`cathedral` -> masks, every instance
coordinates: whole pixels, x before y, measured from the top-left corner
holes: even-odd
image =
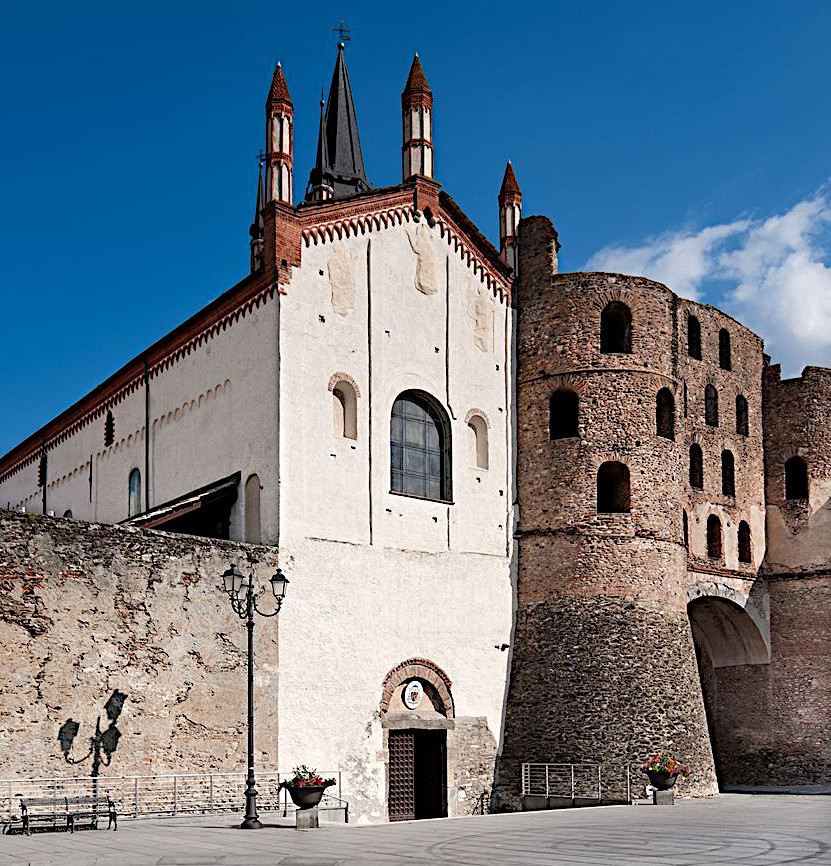
[[[278,63],[265,102],[265,149],[250,236],[250,273],[0,459],[0,500],[8,510],[270,547],[291,579],[293,604],[280,613],[278,687],[263,697],[279,723],[279,768],[310,762],[343,770],[345,795],[359,819],[383,821],[521,808],[520,767],[529,762],[634,766],[653,750],[667,747],[695,767],[684,793],[708,796],[727,786],[823,784],[830,780],[831,652],[831,434],[827,434],[831,371],[808,367],[799,379],[782,380],[758,336],[718,309],[681,298],[664,285],[633,275],[558,272],[558,232],[545,216],[523,217],[521,190],[510,162],[494,198],[499,220],[498,248],[473,223],[434,175],[433,95],[417,54],[401,93],[401,182],[375,189],[367,178],[343,43],[339,45],[328,99],[322,101],[315,162],[301,195],[295,193],[294,110],[286,75]],[[305,620],[324,630],[325,642],[298,650]]]

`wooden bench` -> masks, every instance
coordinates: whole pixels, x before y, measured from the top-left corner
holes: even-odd
[[[20,820],[24,835],[31,835],[31,827],[40,825],[54,829],[64,828],[73,834],[77,821],[89,820],[90,829],[97,829],[99,817],[107,816],[109,829],[117,830],[117,810],[114,802],[107,793],[104,797],[91,795],[62,797],[20,797],[21,819],[12,818],[4,829],[6,833],[11,831],[16,820]]]

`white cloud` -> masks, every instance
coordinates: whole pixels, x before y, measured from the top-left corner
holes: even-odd
[[[786,212],[763,219],[742,219],[699,229],[668,232],[634,247],[610,246],[597,251],[585,264],[585,270],[601,270],[640,274],[664,283],[683,296],[716,304],[763,337],[774,363],[781,362],[784,376],[798,375],[804,365],[831,366],[831,199],[825,188],[810,198],[799,202]]]

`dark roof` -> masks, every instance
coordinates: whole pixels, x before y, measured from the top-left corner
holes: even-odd
[[[325,173],[331,176],[335,199],[371,188],[365,172],[353,97],[344,55],[344,46],[342,42],[338,48],[338,54],[325,110],[326,165],[316,166],[312,173],[325,168]],[[317,151],[320,157],[322,149],[320,140]],[[315,179],[310,176],[310,187]]]
[[[263,183],[262,164],[259,169],[259,175],[254,218],[249,230],[250,235],[252,239],[264,239],[264,222],[262,212],[264,205]]]
[[[418,54],[416,53],[413,60],[407,81],[405,86],[404,93],[419,92],[432,93],[423,71]]]
[[[271,86],[268,97],[268,102],[277,101],[284,101],[293,105],[282,68],[279,61],[274,72]]]
[[[499,194],[514,193],[521,194],[521,193],[510,159],[507,163],[501,188]]]

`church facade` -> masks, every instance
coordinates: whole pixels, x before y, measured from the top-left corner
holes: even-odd
[[[316,159],[301,203],[295,193],[293,104],[283,71],[277,66],[266,102],[266,150],[251,231],[251,273],[0,460],[0,500],[9,509],[274,547],[291,582],[292,598],[279,617],[279,682],[263,698],[279,721],[279,762],[343,768],[344,792],[361,818],[378,820],[460,814],[487,800],[495,808],[517,808],[520,765],[528,761],[637,763],[648,752],[666,745],[697,767],[688,792],[707,795],[743,776],[779,784],[827,780],[831,545],[822,534],[831,483],[820,396],[831,392],[830,372],[810,367],[800,380],[780,381],[757,336],[715,308],[680,299],[662,284],[619,274],[558,274],[558,234],[545,217],[522,220],[522,197],[510,162],[498,197],[499,249],[492,245],[433,177],[433,96],[416,55],[402,94],[402,179],[399,185],[373,189],[367,178],[342,44],[320,121]],[[815,687],[799,690],[805,711],[795,724],[781,701],[805,648],[785,638],[803,611],[798,585],[824,610],[811,641]]]

